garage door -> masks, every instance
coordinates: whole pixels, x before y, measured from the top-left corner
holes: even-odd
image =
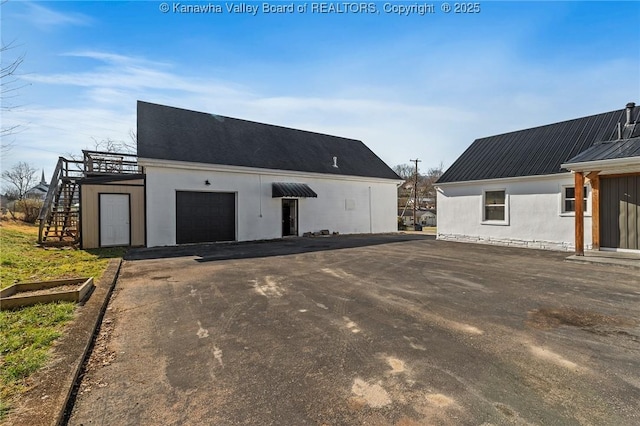
[[[230,241],[235,241],[235,193],[217,193],[199,192],[177,191],[176,196],[176,240],[177,244],[205,242]]]

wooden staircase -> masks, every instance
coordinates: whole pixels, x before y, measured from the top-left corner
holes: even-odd
[[[79,181],[84,175],[81,165],[81,161],[68,160],[60,156],[41,210],[38,218],[40,222],[38,243],[43,244],[76,244],[79,240],[79,230],[78,226],[79,214]]]
[[[85,178],[139,173],[136,155],[93,151],[83,151],[83,160],[69,160],[63,157],[59,157],[48,191],[38,217],[39,221],[39,232],[38,243],[42,245],[72,245],[78,243],[80,239],[80,226],[79,222],[80,206],[80,181]]]

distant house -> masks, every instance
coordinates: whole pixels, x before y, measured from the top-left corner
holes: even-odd
[[[575,250],[580,254],[585,248],[619,250],[640,250],[640,113],[633,102],[624,109],[509,133],[478,139],[466,150],[438,180],[438,239],[564,250]]]
[[[435,210],[431,209],[429,210],[423,211],[419,211],[419,222],[422,226],[426,226],[431,227],[437,226],[437,216]]]
[[[409,208],[405,209],[399,209],[398,212],[398,216],[402,221],[402,223],[406,226],[412,226],[414,225],[413,216],[413,210],[412,208]],[[419,217],[417,213],[416,211],[416,217]]]
[[[25,198],[43,200],[48,192],[49,186],[45,179],[44,170],[42,172],[41,181],[35,186],[31,188],[25,192]]]
[[[435,210],[416,210],[416,220],[419,225],[433,227],[431,226],[436,226],[437,221],[436,218],[436,214]],[[405,226],[414,226],[414,214],[413,209],[409,208],[407,209],[398,209],[398,217],[400,217],[402,221]]]

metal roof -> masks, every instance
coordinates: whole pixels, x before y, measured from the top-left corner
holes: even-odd
[[[618,110],[547,125],[479,139],[475,140],[469,148],[446,170],[437,183],[459,182],[525,176],[546,175],[567,172],[560,166],[598,143],[618,139],[618,123],[622,123],[623,137],[630,138],[640,136],[640,108],[636,107],[633,111],[632,125],[624,126],[626,119],[626,109]]]
[[[306,184],[296,183],[288,183],[279,182],[275,183],[272,183],[272,198],[287,197],[296,197],[317,198],[317,194]]]
[[[567,161],[566,165],[589,162],[635,157],[640,157],[640,137],[615,141],[597,144]]]
[[[169,160],[292,171],[310,172],[334,175],[345,175],[400,180],[397,174],[361,141],[260,123],[138,101],[137,141],[139,158]]]

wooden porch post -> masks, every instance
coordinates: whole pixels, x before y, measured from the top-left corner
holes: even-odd
[[[592,191],[592,246],[593,250],[600,250],[600,212],[599,208],[600,202],[600,177],[597,172],[592,172],[586,177],[590,178],[591,185]]]
[[[584,219],[583,202],[584,196],[583,192],[584,184],[584,176],[582,172],[575,172],[575,254],[578,256],[584,256]]]

